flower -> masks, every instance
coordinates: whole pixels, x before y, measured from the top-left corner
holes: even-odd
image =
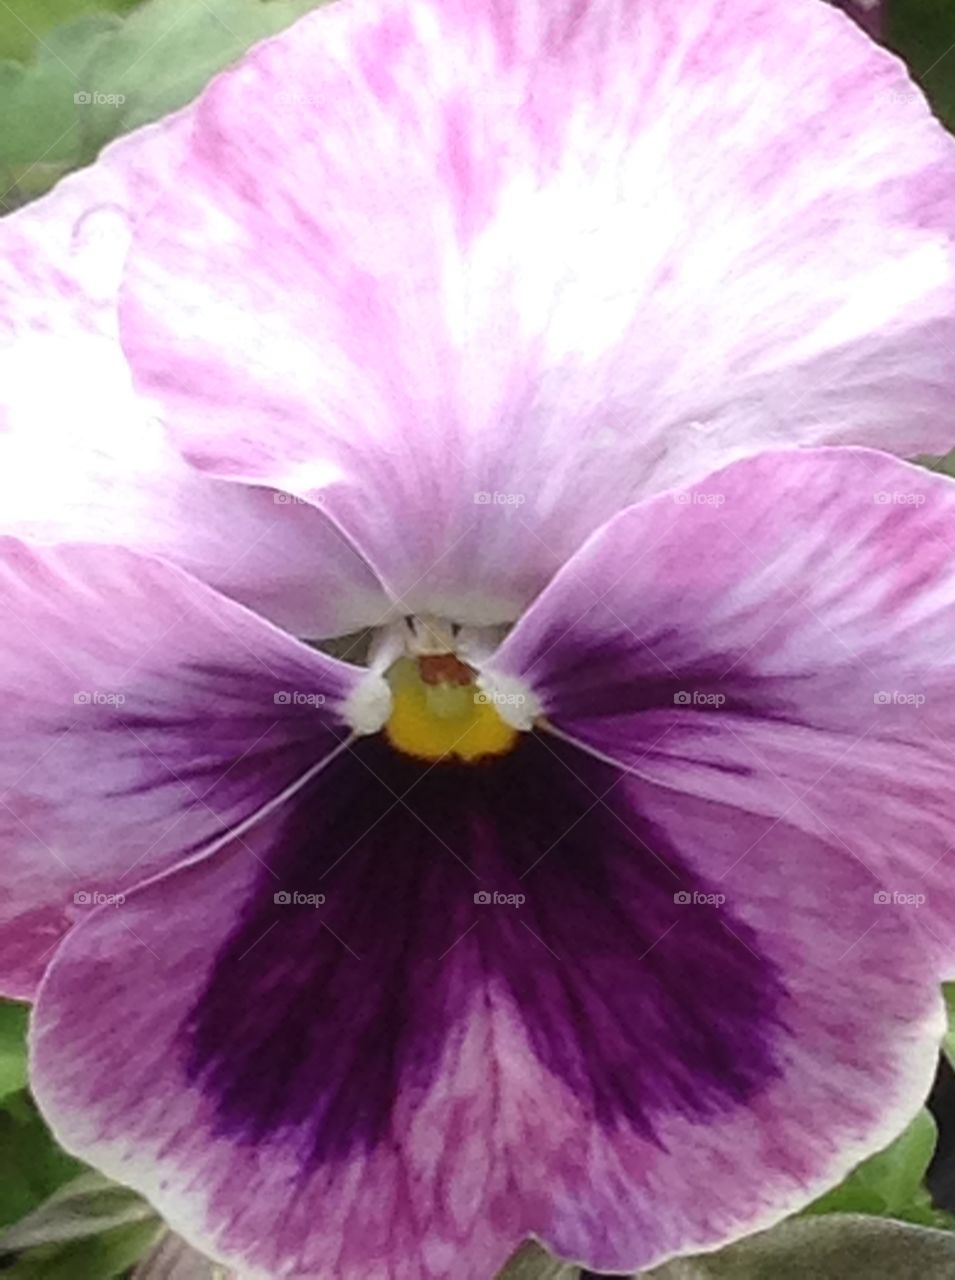
[[[942,1020],[937,980],[951,960],[953,897],[947,886],[954,492],[949,481],[878,453],[943,449],[953,382],[951,145],[892,60],[825,5],[716,0],[565,3],[345,2],[257,50],[184,114],[119,144],[44,202],[6,221],[5,537],[0,542],[5,733],[0,754],[5,989],[36,998],[31,1053],[36,1096],[63,1145],[147,1196],[185,1239],[249,1277],[488,1277],[527,1235],[592,1268],[629,1271],[757,1229],[798,1207],[899,1130],[929,1087]]]

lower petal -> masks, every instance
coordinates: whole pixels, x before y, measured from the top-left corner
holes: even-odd
[[[904,913],[878,909],[869,875],[855,862],[791,827],[641,785],[570,747],[533,736],[492,766],[421,765],[368,738],[337,760],[296,803],[247,834],[259,862],[230,849],[135,891],[121,907],[99,910],[65,941],[41,990],[33,1032],[34,1084],[61,1142],[149,1197],[177,1231],[251,1277],[488,1278],[527,1234],[594,1268],[630,1271],[676,1252],[712,1246],[791,1212],[900,1129],[929,1088],[942,1021],[939,994]]]

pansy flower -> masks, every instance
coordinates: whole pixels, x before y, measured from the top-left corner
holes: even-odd
[[[937,981],[952,956],[951,821],[955,488],[892,457],[947,447],[954,384],[952,146],[893,60],[831,7],[809,0],[342,1],[253,52],[184,114],[122,142],[44,201],[4,221],[2,661],[5,730],[0,748],[3,976],[8,993],[33,999],[32,1083],[63,1145],[148,1196],[178,1233],[248,1277],[488,1278],[527,1236],[595,1269],[626,1272],[737,1237],[796,1209],[897,1132],[929,1088],[942,1021]]]

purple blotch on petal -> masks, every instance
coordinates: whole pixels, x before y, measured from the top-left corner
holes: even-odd
[[[191,1073],[216,1100],[220,1131],[254,1144],[287,1128],[302,1130],[306,1170],[386,1141],[396,1100],[429,1089],[476,996],[507,1002],[540,1062],[567,1085],[604,1127],[624,1126],[656,1142],[654,1119],[676,1111],[704,1120],[742,1104],[779,1073],[773,1053],[784,1022],[785,986],[750,928],[723,908],[681,905],[676,894],[718,890],[690,870],[663,830],[643,818],[628,801],[622,774],[566,744],[529,735],[511,755],[480,765],[442,764],[429,769],[370,737],[332,763],[289,812],[283,837],[188,1019]],[[325,905],[307,908],[273,901],[280,890],[326,896]],[[520,907],[476,904],[480,891],[525,895]]]

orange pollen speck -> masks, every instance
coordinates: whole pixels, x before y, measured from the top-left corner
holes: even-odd
[[[434,686],[443,683],[466,687],[472,683],[473,673],[472,669],[462,662],[452,652],[447,654],[419,656],[418,663],[420,678],[424,684]]]

